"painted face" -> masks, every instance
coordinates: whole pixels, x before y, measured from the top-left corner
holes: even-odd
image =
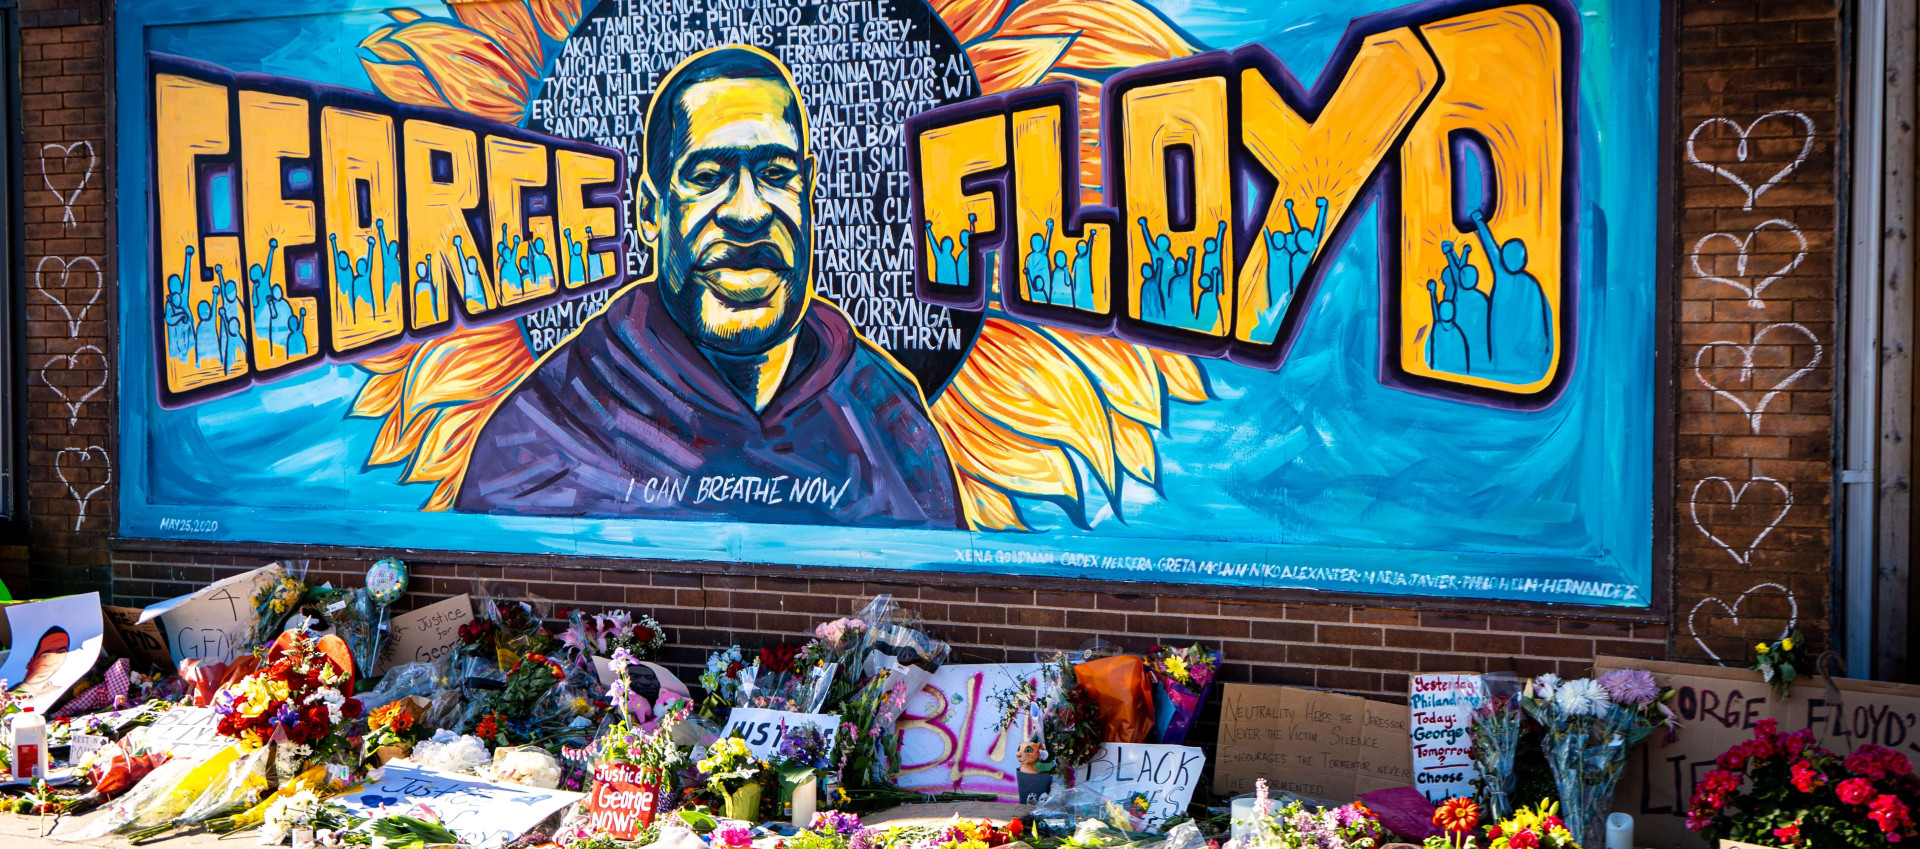
[[[70,639],[65,631],[56,629],[48,632],[42,636],[36,648],[34,657],[29,661],[26,671],[26,677],[20,687],[33,690],[44,686],[63,664],[64,659],[70,648]]]
[[[653,217],[658,230],[662,296],[671,316],[697,343],[727,353],[761,353],[793,334],[804,316],[810,285],[812,192],[814,172],[812,159],[802,154],[801,128],[786,119],[795,95],[782,83],[766,79],[715,79],[692,84],[680,95],[684,136],[661,186]]]

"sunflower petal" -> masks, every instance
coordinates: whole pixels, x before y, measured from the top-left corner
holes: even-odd
[[[410,343],[386,352],[360,360],[355,363],[359,368],[378,374],[386,374],[403,371],[408,367],[420,347],[420,343]]]
[[[563,40],[568,37],[583,18],[582,4],[580,0],[527,0],[533,17],[544,34],[553,40]]]
[[[987,35],[1004,14],[1010,0],[932,0],[931,7],[946,23],[958,42],[963,44]]]
[[[1110,493],[1114,485],[1115,465],[1111,432],[1104,406],[1088,377],[1062,349],[1028,327],[996,317],[985,321],[974,348],[951,384],[960,397],[1005,427],[1036,438],[1060,443],[1082,454]]]
[[[1043,83],[1072,82],[1078,90],[1077,105],[1079,114],[1080,174],[1083,203],[1097,205],[1105,202],[1101,189],[1104,179],[1103,162],[1099,140],[1101,129],[1100,107],[1102,87],[1100,82],[1073,74],[1051,72],[1042,79]]]
[[[999,491],[966,475],[959,475],[958,479],[960,491],[972,530],[1011,531],[1024,531],[1028,529],[1011,500]]]
[[[464,27],[433,19],[421,19],[395,31],[387,38],[404,46],[426,72],[452,108],[477,116],[509,124],[518,124],[525,114],[528,97],[527,80],[501,47],[488,38]]]
[[[953,454],[953,459],[960,472],[1007,491],[1029,497],[1079,499],[1078,479],[1071,462],[1061,449],[1041,443],[996,424],[970,405],[949,394],[944,396],[929,410]]]
[[[1210,398],[1204,378],[1196,365],[1188,356],[1143,348],[1162,375],[1169,394],[1178,400],[1195,403],[1206,401]]]
[[[355,400],[350,416],[371,418],[385,416],[397,409],[402,399],[406,376],[405,372],[379,373],[375,372],[362,387]]]
[[[501,393],[533,367],[534,359],[514,323],[505,322],[448,335],[426,344],[407,371],[407,388],[402,412],[410,418],[432,407],[487,398]]]
[[[506,396],[500,395],[454,409],[439,416],[439,420],[422,442],[406,478],[409,483],[437,481],[457,477],[466,464],[469,454],[491,413]]]
[[[416,10],[404,8],[394,8],[386,10],[386,14],[391,18],[396,21],[403,24],[418,20],[425,16]]]
[[[986,40],[966,49],[984,94],[1000,93],[1034,85],[1045,75],[1074,41],[1071,35],[1024,37]]]
[[[362,57],[362,63],[375,87],[384,95],[395,102],[414,105],[445,108],[449,105],[419,66],[409,62],[392,64],[383,61],[377,62]]]
[[[468,2],[451,4],[455,16],[462,22],[492,39],[512,61],[522,74],[531,79],[536,79],[541,75],[542,55],[540,33],[529,8],[523,0],[497,0],[493,2]]]
[[[367,462],[368,466],[385,466],[404,462],[414,455],[433,423],[436,417],[431,415],[413,417],[410,424],[397,412],[386,417],[376,438]]]
[[[1156,484],[1157,466],[1157,451],[1153,436],[1146,426],[1128,417],[1116,415],[1112,417],[1116,452],[1120,466],[1126,473],[1150,485]]]
[[[1045,333],[1069,352],[1094,379],[1109,407],[1144,424],[1157,427],[1163,425],[1163,413],[1158,380],[1131,344],[1111,337],[1088,335],[1069,330],[1043,328]]]
[[[1060,67],[1081,70],[1113,70],[1189,55],[1197,51],[1181,34],[1155,12],[1133,0],[1033,0],[1016,7],[995,34],[1000,38],[1034,35],[1076,34],[1080,36],[1062,57]]]
[[[428,500],[422,507],[422,511],[433,512],[444,512],[452,508],[461,480],[457,477],[452,477],[441,480]]]

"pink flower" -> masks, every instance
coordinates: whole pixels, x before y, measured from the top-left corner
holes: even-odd
[[[730,849],[746,849],[751,846],[752,838],[750,829],[743,824],[735,822],[727,822],[715,830],[713,844]]]
[[[1791,783],[1803,793],[1811,793],[1817,788],[1826,785],[1827,777],[1805,759],[1794,762],[1791,768]]]
[[[1797,844],[1800,838],[1800,821],[1773,830],[1773,834],[1777,840],[1783,844],[1791,846]]]
[[[1836,787],[1836,791],[1840,799],[1845,803],[1851,805],[1857,805],[1866,804],[1875,792],[1871,782],[1863,778],[1850,778],[1839,783]]]
[[[1878,823],[1891,842],[1899,837],[1895,833],[1913,825],[1908,807],[1895,796],[1886,793],[1873,799],[1869,804],[1869,816]]]

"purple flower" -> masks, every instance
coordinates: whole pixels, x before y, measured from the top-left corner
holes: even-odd
[[[1613,701],[1643,707],[1652,703],[1657,699],[1660,689],[1652,674],[1646,670],[1630,669],[1608,671],[1597,678],[1597,683],[1606,691]]]
[[[222,689],[217,692],[213,701],[212,706],[217,713],[224,716],[234,714],[236,710],[236,704],[238,697],[235,691],[227,689]],[[4,686],[4,681],[0,681],[0,686]]]
[[[876,829],[863,827],[853,833],[849,841],[849,849],[876,849],[876,838],[878,833]]]
[[[283,727],[289,727],[299,722],[300,718],[299,714],[290,703],[282,703],[278,709],[272,714],[271,723]]]
[[[615,649],[610,658],[610,662],[616,674],[627,667],[636,664],[639,660],[623,646]]]

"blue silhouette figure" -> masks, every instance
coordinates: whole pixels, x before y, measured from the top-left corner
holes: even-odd
[[[418,297],[423,293],[428,295],[430,303],[430,320],[437,323],[441,318],[437,302],[438,287],[434,283],[432,272],[432,262],[433,256],[429,255],[414,266],[415,278],[412,291],[412,298],[416,311]]]
[[[1539,281],[1527,271],[1527,248],[1520,238],[1498,241],[1491,232],[1483,213],[1475,209],[1471,217],[1493,272],[1493,290],[1490,294],[1490,313],[1491,363],[1496,372],[1518,382],[1536,380],[1545,374],[1551,360],[1553,335],[1551,313]]]
[[[1166,310],[1165,298],[1158,286],[1159,275],[1155,262],[1147,262],[1140,265],[1141,281],[1141,317],[1146,318],[1163,318]]]
[[[368,238],[369,250],[368,255],[361,258],[355,263],[355,273],[353,279],[356,299],[363,288],[366,294],[366,299],[371,312],[374,312],[370,263],[373,251],[372,239]]]
[[[1060,298],[1064,295],[1068,306],[1074,302],[1074,282],[1065,251],[1056,251],[1050,271],[1049,286],[1050,298],[1048,303],[1061,304]]]
[[[336,287],[341,297],[348,301],[351,315],[357,320],[357,307],[358,303],[357,284],[354,276],[352,259],[346,252],[339,249],[337,234],[329,234],[329,242],[334,258]]]
[[[1300,281],[1304,279],[1307,268],[1323,237],[1323,230],[1328,217],[1327,212],[1330,203],[1326,197],[1316,198],[1317,220],[1312,228],[1302,228],[1296,216],[1293,203],[1290,199],[1286,202],[1287,213],[1293,229],[1294,251],[1291,261],[1291,272],[1293,285],[1297,286]]]
[[[567,273],[569,287],[578,287],[586,284],[587,280],[585,271],[586,265],[583,257],[584,245],[573,239],[571,228],[563,230],[563,241],[567,244],[568,250]]]
[[[1480,275],[1478,269],[1470,263],[1472,245],[1461,245],[1457,254],[1452,241],[1443,241],[1441,247],[1449,266],[1441,272],[1441,282],[1445,289],[1445,299],[1454,304],[1455,322],[1468,340],[1470,351],[1478,351],[1481,365],[1486,365],[1492,349],[1488,294],[1480,285]]]
[[[588,277],[590,281],[599,281],[604,275],[604,261],[600,253],[589,253],[587,257]],[[585,228],[586,241],[589,247],[594,237],[592,227]]]
[[[962,281],[959,277],[955,258],[952,253],[954,239],[950,237],[943,239],[936,237],[932,223],[928,221],[925,226],[927,243],[933,254],[933,282],[942,285],[960,285]]]
[[[509,238],[508,225],[503,223],[500,228],[501,232],[500,240],[496,246],[496,260],[499,279],[504,293],[509,286],[516,292],[522,291],[523,285],[517,253],[518,236]]]
[[[222,295],[224,312],[222,326],[223,368],[229,372],[243,364],[245,357],[245,322],[242,316],[242,308],[239,298],[238,282],[222,277]],[[216,275],[221,270],[216,266]]]
[[[1427,360],[1430,367],[1439,371],[1460,374],[1470,373],[1470,354],[1466,336],[1455,321],[1455,305],[1439,296],[1437,283],[1430,278],[1427,282],[1433,319],[1427,341]]]
[[[1156,236],[1149,230],[1146,217],[1142,216],[1136,220],[1149,252],[1148,261],[1154,269],[1159,302],[1162,306],[1160,317],[1166,318],[1171,301],[1173,279],[1176,275],[1175,267],[1176,263],[1171,250],[1170,238],[1164,234]]]
[[[523,248],[522,237],[517,234],[513,236],[511,249],[510,253],[513,259],[517,275],[516,289],[522,292],[533,283],[531,268],[527,253]]]
[[[185,249],[185,256],[181,273],[169,275],[167,279],[168,292],[166,317],[168,328],[169,356],[191,367],[195,365],[195,329],[193,315],[185,308],[185,301],[189,296],[187,281],[191,274],[192,257],[196,249],[189,244]]]
[[[971,267],[970,258],[971,237],[977,225],[977,214],[969,213],[968,218],[968,227],[958,235],[959,246],[957,251],[954,255],[955,285],[968,285],[971,281]]]
[[[191,365],[198,369],[201,359],[210,356],[219,356],[219,328],[215,321],[212,301],[203,299],[198,304],[196,310],[198,318],[195,329],[194,360]]]
[[[532,277],[534,284],[539,287],[553,287],[556,275],[553,261],[547,252],[547,247],[543,237],[533,239],[531,246],[531,255]]]
[[[382,265],[382,292],[379,304],[383,305],[392,303],[395,293],[402,285],[404,278],[404,266],[400,257],[400,245],[397,240],[387,241],[383,220],[376,220],[376,230],[379,236]],[[372,289],[369,285],[369,300],[372,304]]]
[[[274,261],[274,256],[277,250],[277,238],[269,240],[269,251],[264,264],[252,264],[247,271],[253,308],[253,321],[256,328],[264,326],[271,329],[270,320],[263,320],[262,316],[270,305],[267,278]]]
[[[289,334],[287,346],[289,359],[302,357],[308,354],[309,349],[307,340],[304,334],[304,329],[307,317],[307,308],[302,307],[297,315],[289,315],[287,327]]]
[[[281,344],[284,348],[284,343],[276,342],[274,338],[281,328],[280,314],[282,306],[287,306],[282,286],[274,283],[269,290],[267,308],[268,313],[267,336],[270,349],[274,344]]]
[[[1169,289],[1166,293],[1170,323],[1182,327],[1189,327],[1195,315],[1195,293],[1192,279],[1194,248],[1189,247],[1184,258],[1176,257],[1172,263],[1171,272],[1167,277]]]
[[[1030,249],[1024,264],[1029,292],[1029,299],[1038,302],[1052,303],[1051,287],[1052,279],[1052,270],[1048,255],[1048,250],[1054,230],[1054,220],[1047,219],[1045,234],[1035,234],[1030,237]]]
[[[1093,284],[1092,250],[1099,231],[1095,230],[1089,234],[1088,238],[1076,242],[1073,264],[1072,277],[1075,282],[1073,306],[1090,310],[1094,309]],[[1087,296],[1084,306],[1078,296],[1083,291]]]
[[[478,258],[468,255],[464,250],[462,236],[456,235],[453,240],[461,278],[461,297],[470,312],[476,312],[486,309],[487,303],[485,285],[480,275]]]
[[[1199,304],[1196,308],[1199,329],[1210,330],[1216,323],[1219,306],[1219,294],[1222,288],[1220,284],[1224,275],[1222,256],[1225,245],[1224,237],[1227,227],[1227,221],[1218,222],[1216,234],[1204,240],[1199,275]],[[1208,294],[1212,294],[1213,305],[1209,308],[1206,304]]]

